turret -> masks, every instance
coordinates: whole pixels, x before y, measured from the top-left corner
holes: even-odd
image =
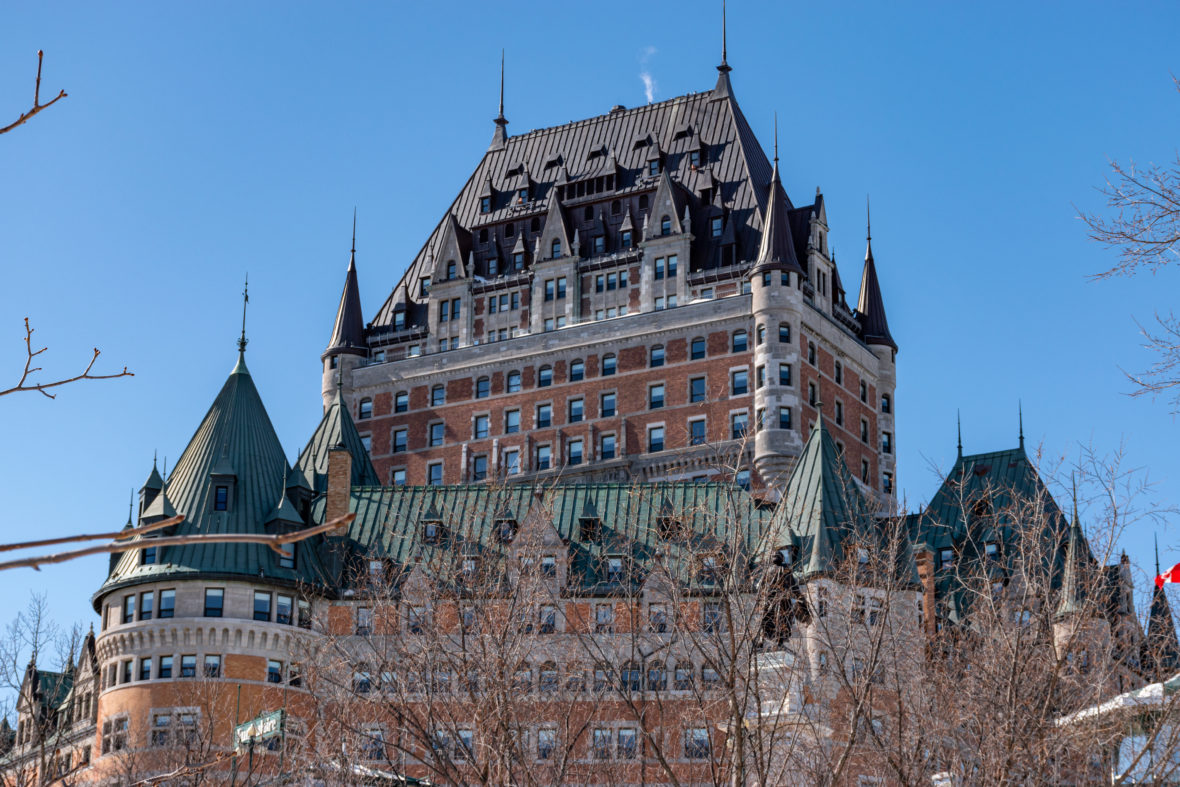
[[[890,334],[871,245],[871,221],[866,202],[866,252],[857,307],[857,317],[861,327],[861,337],[878,359],[878,389],[876,402],[878,434],[876,438],[881,477],[879,479],[882,496],[886,501],[896,496],[896,455],[892,437],[896,432],[894,425],[897,345]]]
[[[355,212],[354,214],[353,238],[346,278],[333,329],[327,348],[321,356],[323,367],[322,391],[325,410],[329,406],[332,393],[335,389],[338,375],[350,382],[351,372],[369,355],[364,333],[364,325],[355,260]]]
[[[1068,531],[1060,589],[1060,598],[1053,624],[1054,643],[1059,655],[1069,659],[1079,671],[1088,671],[1100,660],[1104,660],[1110,652],[1110,622],[1106,619],[1096,583],[1099,578],[1097,567],[1080,524],[1075,487],[1073,499],[1073,518]]]
[[[1165,589],[1166,585],[1158,581],[1153,588],[1149,614],[1142,646],[1141,661],[1145,675],[1149,680],[1156,681],[1166,680],[1180,672],[1180,646],[1172,613]],[[1156,551],[1156,577],[1160,576],[1160,569],[1157,544]]]

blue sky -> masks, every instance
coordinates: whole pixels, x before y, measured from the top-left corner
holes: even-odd
[[[153,452],[177,458],[233,365],[243,276],[251,280],[249,365],[292,459],[320,417],[320,363],[346,267],[353,206],[359,208],[358,265],[366,314],[371,317],[483,153],[493,133],[500,47],[507,48],[506,113],[514,134],[645,102],[644,70],[657,100],[713,87],[720,53],[719,3],[593,4],[200,3],[196,4],[6,3],[0,13],[0,126],[28,107],[38,48],[46,50],[43,92],[69,91],[68,98],[0,141],[0,384],[19,373],[23,316],[33,321],[49,375],[78,371],[95,344],[103,350],[100,369],[132,368],[135,378],[70,387],[54,402],[30,394],[0,399],[0,470],[6,486],[2,539],[119,528],[126,519],[128,494],[148,476]],[[1121,370],[1147,366],[1134,321],[1173,307],[1180,267],[1138,279],[1093,283],[1086,276],[1111,264],[1113,256],[1086,239],[1076,208],[1094,209],[1110,157],[1162,162],[1175,157],[1180,104],[1169,74],[1180,71],[1175,43],[1180,7],[1169,4],[754,3],[736,1],[729,8],[729,60],[737,99],[768,150],[778,111],[784,185],[799,203],[823,187],[842,276],[854,298],[863,254],[865,194],[872,195],[874,247],[892,331],[901,346],[897,398],[900,483],[912,508],[926,500],[955,456],[955,411],[961,409],[967,452],[1014,447],[1020,399],[1029,443],[1069,462],[1084,443],[1105,454],[1124,446],[1128,465],[1151,471],[1155,506],[1180,504],[1175,422],[1166,402],[1130,398]],[[0,575],[0,592],[15,608],[30,589],[46,590],[60,620],[94,621],[87,599],[105,577],[105,557]],[[1136,563],[1150,571],[1152,528],[1128,531],[1122,543]],[[1165,561],[1180,560],[1180,529],[1159,530]]]

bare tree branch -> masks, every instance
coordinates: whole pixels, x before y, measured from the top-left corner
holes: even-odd
[[[37,114],[63,98],[67,97],[67,93],[62,89],[55,98],[44,104],[40,104],[39,95],[43,54],[43,50],[38,50],[38,66],[35,86],[33,106],[30,110],[20,115],[16,121],[0,129],[0,134],[6,133],[23,124]]]
[[[0,396],[21,392],[36,391],[51,399],[55,399],[57,395],[46,390],[83,380],[98,380],[134,376],[125,366],[121,372],[112,374],[92,374],[91,370],[101,353],[98,348],[94,348],[92,357],[83,371],[75,376],[45,383],[30,383],[28,378],[33,374],[43,370],[38,366],[33,366],[35,359],[49,348],[44,347],[34,350],[31,341],[33,331],[26,316],[25,321],[26,336],[25,340],[27,356],[22,374],[16,385],[0,391]]]

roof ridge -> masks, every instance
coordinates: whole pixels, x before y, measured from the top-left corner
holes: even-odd
[[[541,135],[563,129],[573,128],[598,121],[603,118],[615,116],[621,116],[653,110],[674,102],[687,100],[712,94],[714,90],[710,89],[705,91],[692,91],[657,102],[649,103],[620,110],[613,110],[578,120],[574,120],[559,124],[537,128],[509,137],[509,145],[514,140]]]

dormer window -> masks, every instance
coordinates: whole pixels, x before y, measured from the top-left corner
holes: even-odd
[[[153,565],[157,563],[157,547],[153,546],[144,547],[141,552],[141,565]]]
[[[512,261],[512,268],[515,272],[523,269],[524,261],[524,254],[519,252],[513,254]]]
[[[443,538],[443,526],[441,521],[437,520],[425,520],[422,525],[422,540],[424,543],[435,544],[440,543]]]
[[[723,226],[722,217],[713,217],[710,221],[710,235],[714,238],[721,238]]]
[[[596,517],[583,517],[579,520],[580,540],[587,543],[598,542],[601,532],[601,520]]]
[[[529,194],[527,188],[523,188],[518,191],[518,203],[522,204],[529,201]]]
[[[280,552],[278,560],[280,568],[290,569],[294,569],[296,564],[296,547],[295,543],[286,543],[279,546]]]
[[[669,216],[665,215],[661,218],[660,231],[661,236],[670,236],[672,229],[671,220]]]
[[[700,581],[704,584],[716,584],[718,576],[718,560],[716,556],[708,555],[700,558],[699,575]]]
[[[593,245],[593,253],[598,255],[605,253],[605,238],[601,235],[597,235],[592,239]]]
[[[691,168],[695,169],[699,168],[701,161],[701,156],[698,150],[689,151],[689,163]]]
[[[651,176],[657,176],[660,172],[660,164],[658,159],[654,159],[648,162],[648,174]]]
[[[461,568],[462,574],[465,580],[470,580],[475,578],[478,572],[479,566],[478,558],[474,557],[465,557],[462,561]]]
[[[447,262],[446,269],[446,280],[454,280],[457,275],[457,265],[455,261],[452,260]]]
[[[496,531],[498,539],[501,543],[508,543],[512,541],[515,536],[517,528],[517,524],[515,520],[509,519],[501,519],[496,521]]]
[[[420,296],[424,297],[428,296],[430,289],[431,285],[431,281],[430,277],[424,277],[420,279]]]
[[[487,263],[487,269],[489,277],[494,277],[498,275],[498,260],[495,258],[490,258]]]
[[[676,537],[679,532],[680,524],[676,518],[669,516],[660,516],[657,521],[657,532],[660,538],[665,539],[670,539]]]
[[[997,559],[999,555],[999,544],[993,541],[985,543],[985,556],[991,560]]]
[[[607,574],[607,581],[612,582],[621,582],[623,574],[623,561],[621,557],[613,556],[607,558],[606,564]]]
[[[491,212],[491,196],[483,196],[480,200],[480,207],[481,213],[487,213]]]
[[[395,330],[401,330],[405,328],[405,312],[399,311],[394,313],[394,326]]]
[[[632,230],[622,230],[620,234],[620,248],[625,249],[630,249],[632,246]]]
[[[561,257],[561,243],[559,239],[553,239],[551,247],[551,257],[555,259]]]
[[[214,491],[214,511],[228,511],[229,487],[225,485],[217,485]]]

